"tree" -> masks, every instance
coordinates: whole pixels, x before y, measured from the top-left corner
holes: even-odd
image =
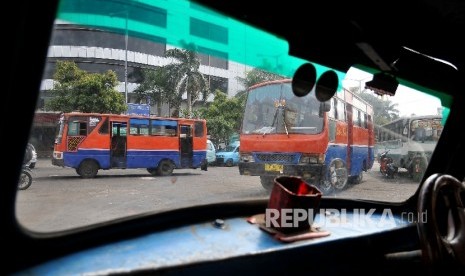
[[[54,87],[50,94],[54,97],[46,104],[46,108],[50,110],[65,112],[78,111],[82,112],[113,113],[118,114],[127,110],[124,96],[114,88],[118,83],[116,73],[110,70],[103,74],[93,73],[89,73],[83,70],[79,69],[75,63],[71,61],[58,61],[56,65],[56,71],[54,75]]]
[[[283,77],[279,75],[272,73],[256,68],[253,69],[247,72],[245,78],[237,77],[236,79],[246,88],[243,90],[239,91],[236,95],[236,97],[241,98],[241,97],[245,99],[245,95],[248,88],[254,85],[262,82],[283,79]]]
[[[207,125],[208,133],[213,137],[216,142],[228,142],[229,137],[233,134],[239,132],[240,128],[242,115],[243,111],[243,107],[237,98],[228,98],[226,94],[216,89],[213,102],[209,106],[200,109],[201,116],[207,120]]]
[[[283,79],[283,77],[279,75],[262,70],[262,69],[255,68],[245,73],[247,74],[244,79],[239,77],[235,78],[246,88],[243,90],[241,90],[236,93],[235,97],[238,101],[238,102],[241,107],[241,111],[240,116],[237,120],[236,124],[241,125],[243,116],[243,111],[245,107],[247,93],[246,93],[249,88],[254,85],[262,82]]]
[[[358,94],[359,96],[373,106],[374,116],[374,121],[375,125],[382,125],[392,121],[393,120],[399,118],[399,111],[397,108],[397,103],[393,103],[389,100],[383,100],[372,94],[367,92],[362,93]]]
[[[200,65],[200,61],[195,51],[190,49],[195,49],[194,45],[188,45],[188,49],[180,49],[176,48],[167,50],[165,56],[176,60],[172,63],[165,66],[169,78],[168,82],[174,84],[176,88],[178,99],[181,99],[185,91],[187,94],[187,113],[192,115],[192,107],[196,100],[202,95],[204,102],[210,93],[208,83],[203,74],[199,71]],[[180,105],[180,100],[174,103]],[[179,111],[179,106],[176,107]]]
[[[167,72],[164,68],[158,67],[154,69],[147,69],[141,70],[140,75],[140,84],[134,91],[136,98],[139,102],[145,100],[150,97],[151,100],[156,103],[157,109],[157,115],[161,116],[161,111],[163,103],[171,104],[171,103],[176,101],[176,96],[173,90],[171,85],[169,85]]]

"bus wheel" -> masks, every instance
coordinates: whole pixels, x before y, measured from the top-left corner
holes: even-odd
[[[321,190],[324,195],[330,194],[333,190],[333,187],[330,181],[326,180],[322,180],[319,185],[319,189]]]
[[[345,188],[347,184],[348,180],[348,175],[347,170],[345,167],[344,163],[340,160],[335,159],[330,163],[328,174],[329,172],[329,181],[334,188],[338,190],[341,190]]]
[[[157,169],[155,168],[147,168],[147,170],[151,175],[155,176],[157,173]]]
[[[272,189],[274,184],[274,176],[260,176],[260,181],[262,186],[267,192],[271,192]]]
[[[363,172],[360,172],[360,174],[355,176],[351,176],[350,179],[350,183],[353,184],[358,184],[362,182],[363,178]]]
[[[170,160],[162,160],[159,164],[157,168],[157,174],[161,176],[167,176],[171,175],[174,169],[174,167]]]
[[[76,171],[82,178],[93,178],[97,175],[98,171],[99,168],[97,163],[95,161],[91,160],[83,160]]]

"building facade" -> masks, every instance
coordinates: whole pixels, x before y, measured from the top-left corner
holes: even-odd
[[[283,69],[283,65],[294,69],[301,61],[293,60],[279,63],[283,57],[287,56],[288,48],[287,42],[278,40],[274,37],[216,13],[206,10],[192,2],[183,0],[173,2],[159,1],[159,7],[148,6],[142,2],[134,1],[128,10],[126,3],[121,5],[121,9],[114,3],[109,7],[106,14],[95,14],[95,16],[105,16],[106,20],[94,20],[89,16],[83,17],[79,10],[92,8],[95,4],[94,0],[79,0],[73,5],[60,7],[59,18],[55,23],[41,85],[41,94],[37,107],[41,113],[53,113],[53,110],[46,110],[45,104],[51,97],[50,91],[54,84],[53,77],[58,61],[67,60],[75,62],[79,68],[91,73],[102,73],[112,69],[117,75],[119,83],[117,90],[124,94],[128,103],[136,103],[135,90],[138,86],[137,73],[141,70],[164,66],[174,61],[165,56],[167,50],[176,47],[180,47],[185,43],[194,43],[201,63],[199,70],[206,76],[212,92],[218,89],[231,97],[244,89],[243,84],[239,79],[245,78],[247,72],[264,64]],[[35,133],[45,133],[41,129],[45,127],[50,128],[50,122],[35,120],[33,127],[31,139],[46,144],[40,145],[35,144],[36,148],[48,150],[51,139],[42,137],[34,137]],[[257,52],[250,51],[247,47],[254,43],[254,39],[271,41],[265,48],[255,49]],[[170,116],[170,108],[165,104],[162,109],[161,114],[157,114],[154,101],[150,113],[160,116]],[[49,135],[53,132],[49,129],[45,132]],[[185,101],[180,107],[185,109]],[[206,102],[213,100],[211,95]],[[80,22],[79,25],[70,22]],[[175,8],[177,12],[170,12]],[[95,22],[102,24],[97,26]]]
[[[186,41],[195,39],[199,58],[201,63],[200,72],[204,74],[209,83],[211,91],[219,90],[231,97],[244,88],[238,78],[244,78],[246,71],[251,68],[230,60],[229,53],[233,47],[238,46],[230,38],[238,35],[228,28],[228,22],[225,18],[224,26],[208,22],[208,19],[217,21],[221,16],[204,10],[193,3],[186,1],[179,1],[178,6],[152,8],[149,15],[145,6],[141,7],[135,5],[125,12],[109,11],[109,15],[126,32],[111,31],[111,26],[74,25],[64,20],[57,20],[55,24],[41,87],[41,98],[38,104],[39,110],[44,110],[46,101],[51,97],[49,92],[53,87],[53,76],[57,61],[64,60],[74,61],[80,69],[93,73],[101,73],[111,70],[116,72],[120,85],[116,88],[127,97],[127,102],[131,103],[137,102],[133,92],[138,86],[137,77],[137,71],[141,69],[148,69],[163,66],[173,61],[165,57],[166,50],[178,46],[170,43],[170,33],[185,31]],[[157,28],[156,35],[149,34],[137,31],[137,25],[145,22]],[[170,16],[169,10],[175,8],[184,9],[186,17]],[[168,114],[155,114],[163,116]]]

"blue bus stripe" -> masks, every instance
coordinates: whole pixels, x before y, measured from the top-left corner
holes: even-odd
[[[181,168],[180,156],[179,151],[159,150],[129,150],[127,153],[127,157],[126,168],[152,168],[157,166],[160,160],[168,158],[174,162],[177,168]],[[102,169],[108,169],[111,167],[110,160],[110,150],[84,149],[80,149],[76,152],[63,152],[64,165],[68,167],[77,168],[84,159],[93,159],[97,161]],[[206,151],[193,151],[193,158],[192,167],[200,167],[202,161],[206,159]]]
[[[357,145],[358,146],[351,146],[352,155],[351,158],[351,167],[348,175],[354,175],[352,176],[358,175],[362,172],[363,168],[363,161],[366,160],[367,164],[367,169],[370,169],[372,167],[374,160],[374,151],[373,147]],[[329,144],[326,154],[325,165],[328,166],[333,159],[337,158],[341,159],[346,166],[347,154],[347,145],[337,144]],[[368,152],[370,152],[370,160],[368,157]]]

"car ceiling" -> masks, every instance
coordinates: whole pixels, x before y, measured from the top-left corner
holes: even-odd
[[[363,1],[307,1],[288,0],[277,5],[271,2],[258,2],[252,5],[250,1],[237,0],[233,1],[196,0],[198,3],[278,36],[288,41],[291,55],[345,72],[353,65],[358,64],[378,70],[389,71],[395,74],[401,79],[432,89],[455,94],[465,78],[462,71],[465,65],[464,56],[465,46],[463,40],[465,16],[465,1],[447,0],[377,1],[373,2]],[[447,61],[457,67],[458,71],[450,66],[424,55]],[[406,50],[404,46],[415,51]]]

